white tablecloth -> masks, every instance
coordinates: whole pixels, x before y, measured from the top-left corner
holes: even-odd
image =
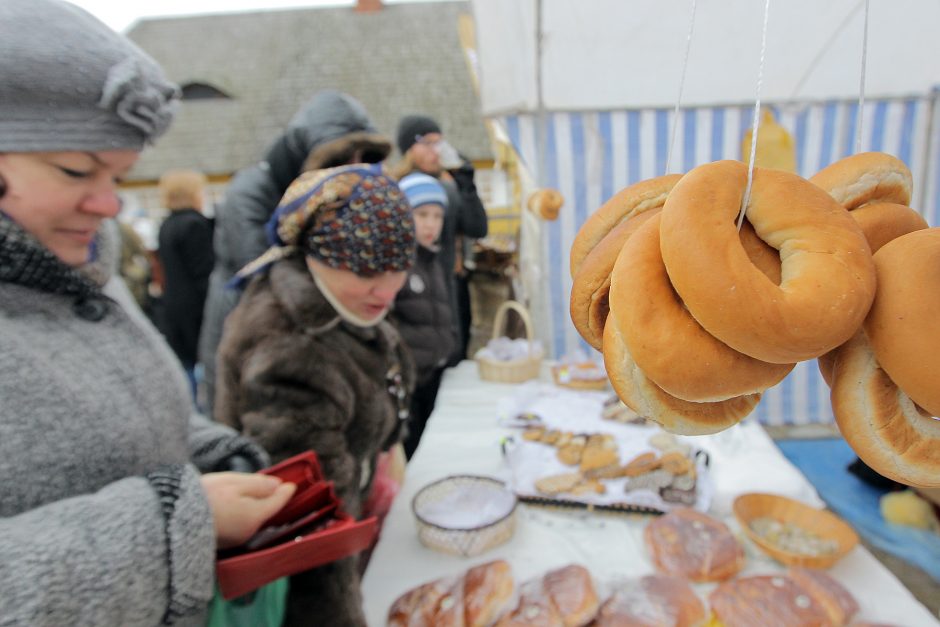
[[[518,583],[574,561],[588,567],[602,592],[607,582],[654,572],[641,536],[649,516],[559,511],[519,504],[515,534],[509,542],[476,557],[466,558],[433,551],[419,542],[411,509],[412,498],[424,485],[452,474],[481,474],[508,480],[508,470],[501,456],[499,441],[511,431],[498,426],[497,406],[500,398],[513,394],[516,386],[479,381],[474,361],[466,361],[446,372],[435,409],[416,453],[408,465],[405,482],[385,522],[380,538],[364,577],[362,591],[369,626],[384,626],[388,609],[397,596],[415,586],[441,576],[457,574],[471,566],[502,557],[510,563]],[[774,492],[820,507],[823,503],[807,479],[786,459],[757,422],[747,421],[718,435],[694,437],[694,444],[709,451],[715,488],[710,513],[725,520],[734,531],[738,528],[731,509],[734,498],[745,492]],[[854,594],[861,607],[859,619],[889,622],[905,627],[926,627],[940,624],[866,548],[858,546],[829,571]],[[779,572],[785,569],[748,543],[746,574]],[[704,598],[714,585],[695,586]]]

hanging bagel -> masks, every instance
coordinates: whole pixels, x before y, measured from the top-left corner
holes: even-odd
[[[719,401],[743,395],[759,393],[781,381],[793,368],[795,364],[776,364],[760,361],[734,350],[710,334],[692,317],[671,285],[660,251],[660,215],[656,214],[644,223],[625,244],[618,257],[611,277],[610,306],[618,315],[607,324],[617,324],[619,333],[638,368],[654,383],[670,395],[690,402]],[[775,251],[761,241],[748,224],[739,234],[756,258],[755,265],[774,283],[780,283],[780,263]],[[609,348],[605,341],[604,350]]]
[[[921,215],[909,207],[897,204],[876,202],[867,204],[850,212],[850,216],[858,223],[868,242],[873,255],[883,246],[887,243],[902,235],[915,231],[928,228],[928,224]],[[818,366],[823,377],[827,384],[831,386],[832,381],[831,374],[834,355],[832,351],[818,357]]]
[[[552,221],[558,218],[559,212],[564,203],[564,198],[558,190],[548,188],[544,188],[535,191],[529,197],[527,204],[527,208],[537,216],[546,221]]]
[[[902,483],[922,487],[940,487],[940,421],[922,409],[898,387],[881,367],[864,331],[860,330],[853,338],[835,351],[831,397],[833,412],[840,431],[847,442],[864,462],[881,475]]]
[[[853,210],[872,202],[881,202],[910,205],[912,189],[912,176],[908,167],[903,161],[889,154],[880,152],[866,152],[849,156],[839,160],[824,168],[808,180],[826,191],[839,203],[848,210]]]
[[[689,402],[670,395],[646,377],[632,359],[620,330],[621,326],[616,319],[616,314],[613,309],[604,330],[604,363],[612,386],[621,400],[636,413],[660,424],[665,430],[681,435],[702,435],[716,433],[733,426],[753,411],[761,397],[761,393],[741,396],[717,402]]]
[[[629,186],[618,192],[593,213],[583,224],[576,235],[571,246],[569,266],[572,279],[576,276],[585,258],[595,247],[615,226],[628,219],[643,212],[662,207],[669,192],[683,175],[673,174],[645,180]]]
[[[661,209],[657,208],[636,215],[618,224],[605,236],[585,258],[573,281],[569,303],[572,322],[580,334],[591,346],[600,351],[603,344],[603,332],[609,311],[609,292],[613,267],[623,246],[636,230],[651,217],[658,214]]]
[[[777,286],[751,262],[741,246],[735,222],[741,206],[747,179],[747,165],[733,161],[720,161],[699,166],[684,176],[671,191],[662,210],[660,241],[663,259],[671,282],[694,318],[711,334],[738,351],[762,361],[788,364],[816,357],[844,343],[859,328],[871,304],[875,288],[874,270],[869,247],[856,221],[824,191],[796,175],[777,170],[755,168],[747,216],[759,237],[780,253],[783,280]]]
[[[940,301],[940,227],[916,231],[899,237],[882,247],[874,257],[877,275],[878,289],[870,312],[864,323],[865,331],[880,365],[895,384],[931,415],[940,417],[940,317],[937,312]]]

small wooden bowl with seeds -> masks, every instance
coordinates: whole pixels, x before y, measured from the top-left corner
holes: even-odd
[[[796,500],[778,495],[762,493],[749,493],[737,497],[734,502],[733,511],[744,533],[763,551],[778,561],[786,565],[820,569],[828,569],[848,553],[858,542],[858,536],[851,526],[829,511],[815,508]]]

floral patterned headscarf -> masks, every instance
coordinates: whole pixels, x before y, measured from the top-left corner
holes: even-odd
[[[334,268],[349,271],[361,277],[369,277],[386,272],[405,271],[413,266],[416,248],[415,229],[410,206],[396,183],[383,172],[380,164],[369,165],[357,164],[303,173],[290,185],[266,228],[273,247],[238,273],[237,277],[244,279],[297,250]]]

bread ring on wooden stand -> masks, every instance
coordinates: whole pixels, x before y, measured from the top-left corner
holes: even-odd
[[[604,363],[613,388],[622,401],[638,414],[656,422],[669,432],[685,435],[702,435],[716,433],[732,426],[751,413],[761,399],[761,393],[741,396],[717,402],[690,402],[672,396],[647,378],[632,359],[620,330],[621,326],[616,319],[616,310],[612,309],[604,331]]]
[[[918,407],[913,400],[897,386],[879,364],[864,331],[860,330],[851,340],[835,351],[831,395],[832,407],[836,422],[845,440],[864,462],[881,475],[905,484],[921,487],[940,487],[940,421]]]
[[[623,246],[636,230],[652,216],[658,214],[661,209],[657,208],[636,215],[614,227],[595,247],[586,257],[573,281],[570,299],[570,315],[575,327],[583,338],[598,351],[602,350],[604,328],[609,311],[609,292],[613,267]]]
[[[720,161],[699,166],[684,176],[669,194],[662,212],[660,243],[664,262],[674,287],[693,316],[710,333],[734,349],[764,362],[792,363],[817,357],[845,342],[859,328],[871,304],[875,288],[874,268],[869,247],[859,226],[831,196],[799,176],[778,170],[755,168],[747,216],[759,237],[780,252],[783,279],[778,287],[751,263],[740,244],[736,223],[747,182],[747,165],[734,161]]]
[[[909,207],[897,204],[877,202],[867,204],[857,209],[850,211],[850,216],[858,223],[866,237],[873,255],[883,246],[890,241],[907,233],[928,228],[928,224],[921,215]],[[826,383],[831,386],[831,373],[834,356],[832,351],[818,357],[818,366]]]
[[[647,377],[666,392],[680,399],[697,402],[720,401],[747,394],[759,393],[778,383],[791,371],[795,364],[776,364],[760,361],[734,350],[710,334],[692,317],[671,285],[660,251],[660,216],[656,215],[639,228],[624,246],[618,258],[611,277],[610,306],[617,309],[616,323],[634,361]],[[771,248],[765,258],[779,282],[780,263]],[[750,227],[741,231],[741,237],[752,239],[750,247],[757,250],[762,243]]]
[[[912,175],[904,162],[890,154],[879,152],[857,153],[839,160],[819,171],[808,180],[829,193],[835,200],[849,210],[853,210],[871,202],[884,202],[905,205],[910,205],[912,189]]]
[[[595,247],[615,226],[628,219],[643,212],[662,207],[672,187],[683,177],[679,174],[672,174],[645,180],[626,187],[608,200],[584,222],[573,240],[570,253],[569,269],[572,279],[576,276],[585,258]]]

